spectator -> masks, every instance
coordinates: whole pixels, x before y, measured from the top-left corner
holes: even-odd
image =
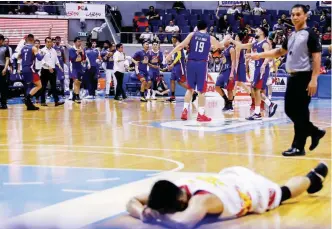
[[[312,12],[310,9],[310,5],[306,5],[307,11],[308,9],[307,15],[309,19],[310,17],[310,15],[311,17],[313,13]]]
[[[328,55],[326,60],[324,64],[326,70],[330,70],[331,68],[331,51],[332,45],[329,45],[328,47],[329,55]]]
[[[173,20],[170,20],[170,22],[168,26],[166,26],[165,31],[165,32],[170,33],[175,33],[179,32],[179,27],[176,25],[175,25]]]
[[[322,39],[322,44],[331,44],[331,26],[329,26],[328,28],[327,26],[326,32],[323,34]]]
[[[284,30],[285,28],[284,24],[283,24],[281,19],[280,18],[276,21],[278,22],[273,26],[273,31],[275,31]]]
[[[168,43],[166,34],[165,34],[162,26],[159,26],[158,30],[158,34],[156,34],[155,39],[159,41],[159,43]]]
[[[283,43],[285,39],[284,32],[282,31],[278,31],[276,34],[274,40],[273,38],[273,42],[277,45],[279,45],[283,44]]]
[[[287,18],[286,14],[282,14],[281,19],[281,20],[284,25],[284,26],[289,27],[294,27],[290,19]]]
[[[266,10],[261,7],[259,2],[256,2],[255,5],[254,9],[252,11],[254,15],[258,15],[259,16],[266,12]]]
[[[185,5],[184,5],[183,1],[178,1],[174,2],[174,3],[172,8],[178,10],[182,9],[186,9]]]
[[[160,74],[156,79],[154,82],[155,86],[155,88],[157,88],[156,94],[160,96],[167,96],[169,92],[168,86],[167,85],[164,79],[162,74]]]
[[[160,20],[160,16],[159,15],[155,10],[153,6],[150,6],[149,8],[149,12],[147,12],[145,16],[146,16],[146,17],[149,21],[154,20]]]
[[[235,3],[233,6],[232,4],[232,7],[227,10],[227,14],[233,15],[237,13],[240,13],[240,10],[236,8],[236,7]],[[219,7],[218,8],[219,10]]]
[[[219,73],[221,69],[222,64],[219,57],[215,57],[217,58],[214,58],[214,64],[210,70],[212,71],[210,72],[217,72]]]
[[[209,31],[210,36],[215,36],[213,37],[217,38],[216,35],[215,31],[214,30],[214,26],[210,26]]]
[[[20,13],[23,14],[29,15],[30,14],[32,15],[33,14],[37,11],[37,7],[38,3],[34,3],[33,1],[23,1],[24,5],[22,6],[20,6]]]
[[[237,14],[236,16],[236,20],[239,21],[239,26],[240,30],[244,30],[245,28],[245,23],[243,17],[243,15],[241,14]]]
[[[292,33],[292,29],[290,27],[289,29],[288,27],[286,36],[289,37]]]
[[[151,42],[153,41],[153,35],[148,26],[145,28],[145,32],[144,32],[141,34],[139,39],[140,39],[142,43],[144,40]]]
[[[261,27],[262,27],[266,29],[268,31],[270,31],[270,26],[265,18],[262,20]]]
[[[326,21],[326,15],[325,11],[322,11],[322,13],[320,17],[320,21],[321,23]]]
[[[245,15],[251,15],[251,10],[249,2],[247,2],[243,5],[242,6],[242,14]]]
[[[218,20],[218,27],[217,31],[220,33],[225,33],[228,29],[230,27],[230,23],[229,25],[227,18],[227,15],[226,15],[219,17],[220,16],[216,16]]]

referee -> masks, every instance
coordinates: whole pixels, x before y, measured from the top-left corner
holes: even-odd
[[[310,150],[314,150],[317,146],[321,138],[325,135],[325,131],[319,129],[310,122],[309,104],[312,96],[316,93],[317,87],[317,79],[320,73],[321,55],[322,48],[318,37],[311,29],[307,27],[306,21],[308,17],[307,14],[308,11],[305,5],[298,4],[293,6],[291,16],[291,20],[295,27],[295,30],[282,45],[282,48],[278,48],[267,52],[247,54],[247,57],[256,60],[263,58],[277,58],[287,54],[286,69],[290,76],[288,79],[287,87],[285,95],[285,112],[289,118],[293,121],[295,133],[291,148],[281,154],[285,156],[296,156],[305,155],[304,147],[305,147],[307,137],[311,135],[312,141],[310,148]]]
[[[7,70],[9,65],[10,55],[8,47],[4,43],[4,37],[1,33],[0,35],[0,98],[0,109],[7,109],[7,105],[8,85],[8,74]]]

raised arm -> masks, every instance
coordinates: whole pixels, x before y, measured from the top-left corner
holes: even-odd
[[[235,68],[236,64],[236,53],[234,48],[230,48],[231,61],[232,63],[231,67],[230,80],[233,80],[234,78],[234,72],[236,72],[237,68]]]
[[[44,55],[42,55],[39,53],[37,48],[36,47],[32,47],[32,51],[35,56],[36,56],[37,60],[41,61],[44,57]]]
[[[233,40],[232,38],[231,41],[234,45],[237,45],[235,46],[239,49],[251,49],[252,47],[252,43],[242,44],[241,42]]]
[[[191,33],[187,36],[185,40],[184,40],[179,44],[167,55],[166,59],[170,60],[169,59],[173,56],[172,55],[178,51],[179,51],[188,46],[194,33],[193,32]]]

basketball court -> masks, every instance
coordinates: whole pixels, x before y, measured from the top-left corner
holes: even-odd
[[[51,104],[37,112],[28,112],[18,99],[9,101],[9,111],[0,111],[0,200],[0,226],[15,224],[26,224],[33,228],[42,225],[51,225],[56,228],[162,228],[156,225],[147,225],[127,216],[125,207],[129,198],[141,192],[148,191],[153,181],[163,178],[176,179],[180,177],[204,173],[216,173],[228,166],[246,166],[281,184],[292,176],[304,175],[320,161],[324,161],[331,167],[331,100],[313,100],[311,104],[311,117],[315,124],[327,130],[327,135],[313,153],[308,150],[311,139],[307,143],[307,155],[303,157],[285,158],[280,153],[289,147],[293,137],[293,127],[283,110],[283,100],[276,100],[279,107],[274,118],[265,118],[261,121],[250,121],[244,120],[249,114],[249,100],[241,99],[236,101],[234,114],[224,114],[220,111],[224,103],[218,98],[207,98],[207,114],[213,118],[213,122],[204,124],[196,122],[197,110],[193,108],[192,120],[184,122],[179,119],[183,105],[183,99],[176,104],[172,104],[156,101],[141,104],[135,97],[123,102],[106,99],[86,100],[80,105],[67,101],[64,108],[56,108]],[[198,228],[299,228],[303,229],[316,228],[331,228],[331,178],[329,173],[323,190],[314,196],[305,195],[263,215],[251,215],[235,220],[221,222],[209,218]]]

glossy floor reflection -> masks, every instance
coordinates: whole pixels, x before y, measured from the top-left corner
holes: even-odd
[[[101,99],[94,101],[85,101],[80,105],[67,102],[64,107],[43,107],[39,112],[27,112],[22,104],[12,104],[7,111],[0,111],[0,199],[0,222],[16,222],[21,220],[36,225],[44,224],[51,219],[58,227],[81,228],[89,225],[106,226],[110,228],[159,228],[155,226],[147,226],[123,214],[125,210],[125,203],[132,195],[149,188],[153,180],[165,176],[175,178],[198,173],[210,173],[217,172],[225,167],[238,165],[248,167],[282,184],[291,176],[305,174],[320,161],[331,162],[331,100],[313,100],[311,106],[311,117],[315,124],[327,130],[327,135],[313,153],[308,150],[306,157],[286,158],[281,156],[281,151],[288,148],[293,136],[293,127],[283,111],[283,100],[277,100],[279,108],[274,118],[265,118],[261,121],[249,122],[244,119],[249,113],[249,100],[237,99],[234,114],[222,114],[223,101],[218,98],[208,98],[206,107],[208,115],[214,119],[211,123],[200,124],[195,121],[197,113],[194,105],[190,121],[183,122],[179,120],[183,103],[171,104],[160,101],[141,103],[136,99],[131,99],[125,102]],[[253,215],[232,221],[203,224],[200,228],[302,228],[331,228],[331,188],[330,176],[328,176],[324,190],[314,197],[303,196],[292,202],[261,216]],[[163,173],[170,170],[174,173]]]

